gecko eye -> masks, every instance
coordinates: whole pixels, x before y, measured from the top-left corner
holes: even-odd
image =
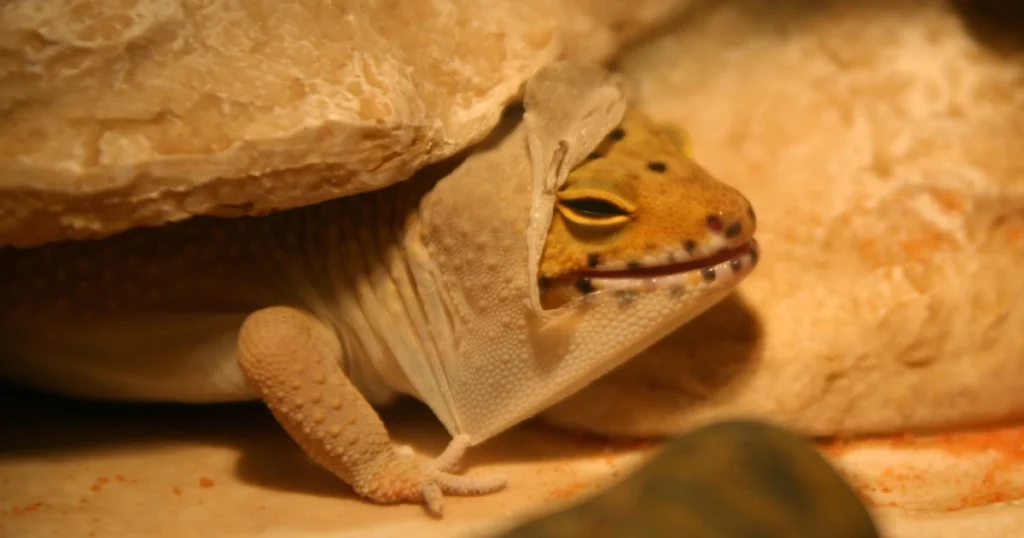
[[[574,185],[570,188],[560,191],[557,195],[557,211],[569,222],[576,225],[576,230],[580,232],[588,231],[605,233],[617,229],[631,221],[634,213],[637,209],[636,206],[614,190],[599,183],[595,186],[586,186]]]
[[[561,204],[568,209],[584,217],[591,219],[606,219],[620,217],[627,217],[630,212],[609,201],[598,198],[588,197],[568,200],[561,200]]]

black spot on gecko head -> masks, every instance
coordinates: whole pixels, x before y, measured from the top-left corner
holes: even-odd
[[[652,161],[647,164],[649,170],[657,173],[661,173],[666,171],[667,167],[664,162],[656,161]]]
[[[618,127],[611,131],[608,135],[610,139],[615,140],[622,140],[626,135],[625,129]]]
[[[588,278],[584,277],[579,279],[575,282],[575,287],[579,292],[584,294],[588,294],[594,291],[594,287],[592,281]]]

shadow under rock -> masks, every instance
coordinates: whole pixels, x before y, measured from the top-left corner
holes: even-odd
[[[0,462],[9,463],[21,459],[50,458],[88,462],[92,454],[122,453],[126,455],[153,451],[155,460],[161,452],[175,449],[194,450],[198,447],[230,448],[240,454],[235,473],[239,479],[256,485],[320,495],[345,497],[354,495],[347,486],[306,458],[264,407],[257,402],[232,404],[198,404],[116,403],[79,400],[46,394],[4,383],[0,387],[0,405],[11,411],[0,418],[0,431],[5,432],[0,441]]]
[[[949,0],[951,5],[961,18],[967,30],[976,41],[997,54],[1009,56],[1019,56],[1024,54],[1024,3],[1019,0]]]
[[[183,444],[205,446],[216,446],[243,443],[266,434],[271,417],[260,407],[251,403],[201,405],[193,404],[121,403],[81,400],[48,394],[5,382],[0,382],[0,403],[7,411],[0,418],[0,429],[6,433],[0,441],[0,461],[24,456],[75,455],[118,449],[123,447],[144,448],[149,445]]]
[[[3,382],[0,386],[0,403],[6,411],[0,419],[0,462],[9,463],[22,459],[55,458],[88,461],[92,454],[124,453],[129,454],[201,447],[227,448],[238,453],[234,473],[240,481],[262,488],[332,497],[353,497],[354,493],[347,485],[308,458],[260,402],[221,404],[190,404],[116,403],[84,401],[50,395]],[[467,452],[461,468],[470,470],[478,466],[499,463],[533,462],[605,456],[608,450],[631,447],[627,441],[615,442],[557,431],[535,421],[529,421]],[[407,444],[423,455],[440,455],[450,439],[444,427],[423,404],[407,399],[379,412],[396,443]]]

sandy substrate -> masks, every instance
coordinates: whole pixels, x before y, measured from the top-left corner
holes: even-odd
[[[616,481],[657,448],[649,444],[570,435],[537,423],[526,424],[473,451],[465,462],[469,473],[499,472],[509,476],[509,489],[498,494],[480,498],[448,498],[444,521],[431,520],[417,505],[377,506],[359,501],[346,486],[308,462],[260,405],[192,408],[91,406],[45,399],[4,389],[5,414],[0,420],[4,440],[0,449],[0,536],[90,538],[134,536],[161,537],[200,536],[303,537],[479,536],[493,533],[521,518],[567,504]],[[934,437],[824,444],[824,452],[835,457],[850,480],[863,492],[889,538],[921,538],[969,535],[984,538],[1019,536],[1024,526],[1024,508],[1015,503],[1024,496],[1024,427]],[[384,415],[399,440],[427,453],[439,453],[446,441],[443,429],[422,407],[405,406]]]

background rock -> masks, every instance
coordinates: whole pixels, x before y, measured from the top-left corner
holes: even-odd
[[[704,6],[662,36],[625,54],[618,62],[644,108],[657,117],[685,126],[692,134],[698,159],[717,175],[746,192],[758,213],[763,262],[734,297],[549,412],[546,418],[562,426],[616,434],[673,434],[712,418],[750,414],[775,419],[817,435],[872,433],[941,428],[1021,417],[1024,406],[1024,304],[1024,78],[1023,18],[999,2],[973,3],[970,11],[955,10],[945,1],[775,1],[727,0]],[[993,17],[984,7],[1004,9]]]

